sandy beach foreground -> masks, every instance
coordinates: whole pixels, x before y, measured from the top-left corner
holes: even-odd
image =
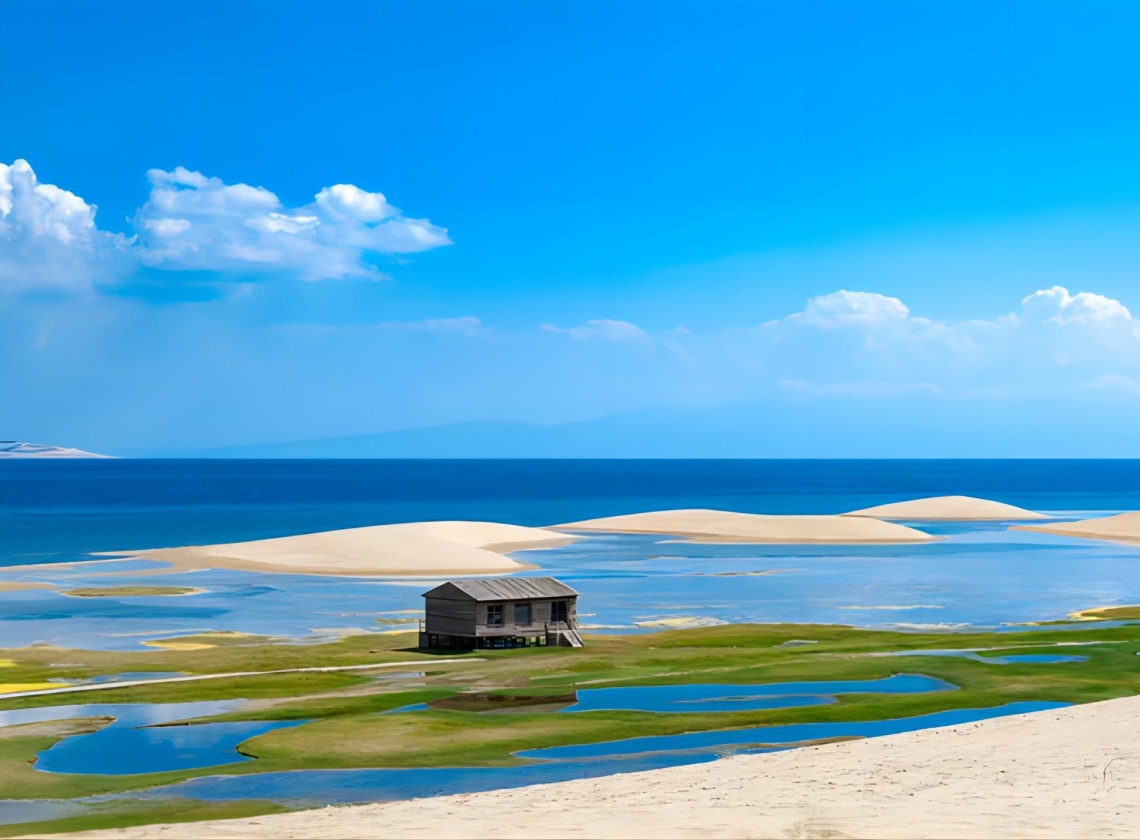
[[[67,835],[88,838],[383,838],[669,837],[778,838],[844,837],[857,838],[1064,838],[1140,837],[1140,696],[861,741],[837,743],[771,754],[728,758],[712,763],[512,790],[317,810],[239,820],[131,828]]]

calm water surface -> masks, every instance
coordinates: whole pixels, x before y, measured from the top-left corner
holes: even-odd
[[[920,495],[944,493],[975,494],[1072,517],[1140,507],[1140,462],[1043,461],[544,461],[148,461],[16,462],[0,462],[0,566],[90,559],[91,551],[253,539],[310,531],[418,519],[471,518],[540,525],[610,514],[673,507],[716,507],[759,512],[827,513]],[[739,622],[817,622],[900,628],[1000,627],[1009,623],[1063,618],[1070,611],[1104,604],[1140,602],[1140,547],[1010,531],[1004,523],[914,523],[945,538],[935,544],[883,546],[698,545],[664,537],[595,535],[569,546],[524,555],[544,568],[527,574],[555,574],[582,592],[582,622],[593,632],[647,632],[660,627]],[[0,601],[0,647],[43,643],[111,649],[138,649],[144,640],[211,630],[233,630],[321,640],[347,633],[407,628],[432,580],[352,579],[212,571],[146,576],[162,564],[123,561],[73,567],[0,571],[0,580],[79,586],[158,583],[206,588],[197,596],[73,599],[42,588],[4,593]]]

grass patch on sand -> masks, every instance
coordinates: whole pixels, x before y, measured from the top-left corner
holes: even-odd
[[[1071,613],[1069,617],[1075,620],[1133,620],[1140,619],[1140,605],[1123,605],[1092,608]]]
[[[90,598],[115,597],[183,596],[201,594],[206,591],[199,588],[167,586],[124,586],[120,587],[89,587],[60,590],[61,594],[68,596]]]
[[[271,802],[252,800],[221,802],[208,802],[190,799],[171,799],[167,800],[127,800],[103,804],[86,814],[52,820],[0,826],[0,837],[35,837],[56,833],[101,830],[159,823],[164,824],[211,820],[233,819],[285,812],[289,809]]]

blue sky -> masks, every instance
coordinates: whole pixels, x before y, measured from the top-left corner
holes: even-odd
[[[0,436],[125,453],[167,453],[497,419],[554,424],[643,411],[650,440],[653,412],[689,411],[693,436],[715,432],[714,414],[736,408],[835,419],[820,434],[841,434],[856,415],[873,453],[890,454],[900,417],[963,416],[967,433],[946,454],[1003,455],[1010,418],[1062,417],[1038,454],[1088,455],[1081,431],[1129,439],[1140,396],[1140,122],[1134,40],[1140,8],[1124,2],[641,2],[91,3],[13,0],[5,5],[5,46],[0,58],[0,204]],[[783,455],[779,441],[742,443],[741,455]],[[663,437],[661,454],[699,454]]]

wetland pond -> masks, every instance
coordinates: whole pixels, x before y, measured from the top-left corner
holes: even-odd
[[[120,797],[153,799],[190,798],[211,801],[251,799],[266,799],[293,807],[403,799],[500,789],[706,762],[731,754],[776,751],[804,741],[841,737],[873,737],[1063,707],[1064,703],[1020,702],[987,709],[964,709],[891,720],[803,724],[714,731],[535,750],[518,753],[520,758],[533,759],[533,763],[513,767],[328,770],[312,770],[229,776],[208,776]]]
[[[297,721],[281,722],[251,721],[171,725],[172,722],[233,711],[245,705],[245,700],[155,704],[85,704],[0,711],[0,727],[62,720],[112,718],[112,722],[94,732],[68,736],[36,756],[35,769],[45,772],[121,775],[202,768],[253,760],[237,751],[238,744],[275,729],[299,725]]]

